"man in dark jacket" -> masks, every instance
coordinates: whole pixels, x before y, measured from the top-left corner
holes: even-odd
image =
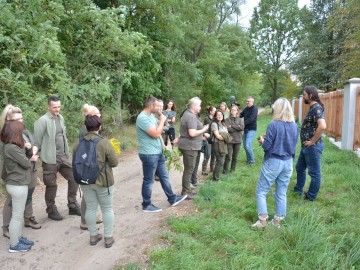
[[[242,118],[243,116],[245,126],[243,139],[243,143],[247,158],[247,162],[250,166],[251,165],[255,164],[254,153],[253,154],[252,144],[256,133],[257,125],[257,120],[258,110],[256,106],[254,104],[254,98],[250,96],[246,99],[246,101],[247,107],[241,112],[240,117]]]

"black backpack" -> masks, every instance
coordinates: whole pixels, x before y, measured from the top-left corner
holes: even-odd
[[[96,150],[96,146],[98,142],[103,139],[100,136],[91,140],[86,140],[83,138],[81,139],[73,157],[72,164],[74,178],[77,184],[84,185],[94,184],[100,173],[104,167],[106,162],[101,170],[99,169]]]

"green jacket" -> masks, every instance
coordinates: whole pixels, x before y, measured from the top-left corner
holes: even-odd
[[[103,139],[98,142],[96,146],[96,150],[98,161],[99,168],[101,171],[95,183],[96,184],[102,187],[107,187],[106,175],[107,177],[109,187],[114,184],[114,178],[112,168],[118,166],[118,158],[110,142],[106,139]],[[88,132],[83,139],[90,140],[97,137],[101,137],[95,132]],[[107,163],[106,168],[102,169],[104,165],[106,159]],[[78,142],[74,148],[74,152],[77,150]]]
[[[21,148],[14,144],[5,144],[3,149],[4,151],[4,168],[6,172],[6,183],[10,185],[15,185],[20,186],[29,184],[31,180],[30,169],[32,165],[30,161],[25,154],[25,150]]]
[[[40,157],[43,162],[50,164],[57,164],[56,159],[56,149],[55,140],[56,126],[54,118],[49,111],[47,113],[39,118],[34,124],[34,132],[35,144],[38,148],[40,152]],[[66,133],[66,128],[64,122],[64,118],[59,114],[60,121],[63,131],[65,143],[65,153],[68,158],[69,156],[68,145]]]

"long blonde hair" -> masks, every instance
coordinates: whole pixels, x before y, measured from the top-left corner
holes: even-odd
[[[6,120],[11,120],[13,115],[16,114],[21,114],[23,113],[21,109],[10,104],[8,104],[4,109],[1,115],[0,124],[0,126],[1,130],[4,125]]]
[[[294,122],[294,116],[292,108],[289,101],[285,98],[280,98],[276,100],[273,106],[274,111],[273,116],[273,120],[277,120],[285,122]]]

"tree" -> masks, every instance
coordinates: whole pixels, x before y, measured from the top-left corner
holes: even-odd
[[[303,27],[300,20],[299,11],[297,4],[297,0],[261,0],[259,4],[255,9],[250,24],[250,32],[252,44],[256,51],[258,63],[260,68],[271,88],[272,92],[272,102],[279,96],[278,89],[278,83],[281,69],[288,65],[291,58],[296,55],[302,36]]]
[[[340,77],[341,63],[336,59],[342,54],[343,36],[344,28],[340,27],[336,30],[330,24],[330,19],[335,13],[337,9],[336,0],[313,0],[311,4],[310,10],[304,9],[302,12],[302,18],[304,25],[305,38],[300,47],[298,56],[294,58],[291,64],[291,70],[296,75],[303,85],[316,85],[317,87],[326,91],[335,90],[341,81]],[[335,23],[340,26],[344,23],[339,20]]]

